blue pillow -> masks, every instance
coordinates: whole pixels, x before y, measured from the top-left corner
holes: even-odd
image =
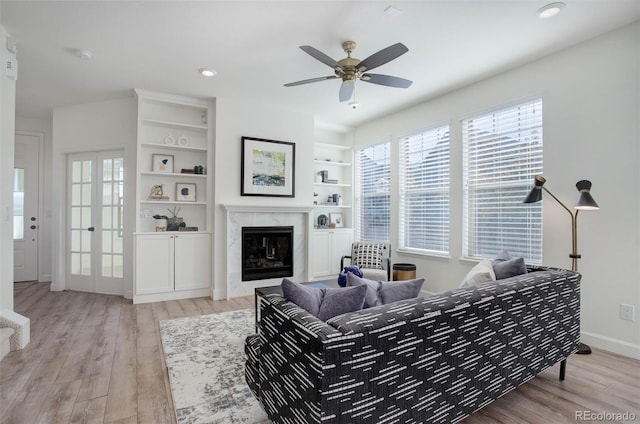
[[[307,311],[314,316],[323,321],[345,313],[357,311],[362,309],[364,304],[365,296],[367,292],[366,287],[362,286],[345,288],[319,288],[307,286],[285,278],[281,285],[284,297]]]
[[[527,273],[526,265],[523,258],[513,258],[507,250],[503,250],[492,263],[493,269],[497,280]]]
[[[364,308],[387,304],[402,300],[416,298],[419,294],[425,279],[421,278],[411,280],[387,282],[377,281],[361,278],[352,274],[347,274],[347,285],[352,287],[363,286],[367,288],[367,292],[365,298]]]

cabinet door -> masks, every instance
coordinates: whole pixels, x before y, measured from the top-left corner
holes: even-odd
[[[207,288],[211,286],[211,264],[213,260],[211,253],[211,240],[209,234],[175,234],[175,290],[183,290]]]
[[[331,252],[330,248],[331,244],[331,236],[330,232],[325,230],[326,231],[315,231],[313,234],[313,241],[312,245],[313,249],[311,260],[312,273],[312,277],[319,277],[329,275],[331,274]],[[339,263],[334,265],[336,269],[339,267]]]
[[[173,235],[166,234],[164,235],[139,235],[135,237],[135,291],[136,295],[167,292],[173,291],[174,273],[174,242]]]
[[[340,271],[340,260],[343,255],[350,255],[353,236],[352,237],[353,232],[350,230],[338,230],[332,232],[331,247],[331,266],[329,274],[337,275]],[[348,260],[345,264],[349,264]]]

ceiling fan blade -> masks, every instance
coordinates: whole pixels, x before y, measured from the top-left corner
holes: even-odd
[[[412,83],[413,81],[393,76],[377,74],[364,74],[361,79],[362,81],[374,84],[398,88],[408,88]]]
[[[284,84],[285,87],[289,87],[301,85],[316,82],[338,78],[337,76],[333,75],[334,76],[319,77],[303,80]]]
[[[300,47],[301,49],[319,61],[334,69],[337,68],[342,68],[342,66],[336,61],[327,55],[318,50],[311,46],[305,45]]]
[[[370,70],[387,63],[395,59],[408,51],[407,47],[401,43],[397,43],[393,45],[381,50],[365,59],[358,64],[355,68],[362,71],[366,70]]]
[[[339,94],[339,98],[340,102],[344,102],[349,100],[352,96],[354,91],[354,84],[353,82],[349,83],[343,82],[340,88]]]

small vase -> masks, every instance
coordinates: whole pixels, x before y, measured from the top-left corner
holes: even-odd
[[[158,232],[165,232],[167,229],[167,219],[155,219],[155,231]]]
[[[167,231],[178,231],[179,227],[183,224],[183,218],[181,217],[171,217],[173,218],[168,218]]]

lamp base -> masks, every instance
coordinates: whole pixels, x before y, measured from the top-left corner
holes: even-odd
[[[591,348],[587,345],[581,342],[580,342],[578,346],[578,351],[575,353],[579,354],[588,355],[586,354],[591,354],[592,352]]]

